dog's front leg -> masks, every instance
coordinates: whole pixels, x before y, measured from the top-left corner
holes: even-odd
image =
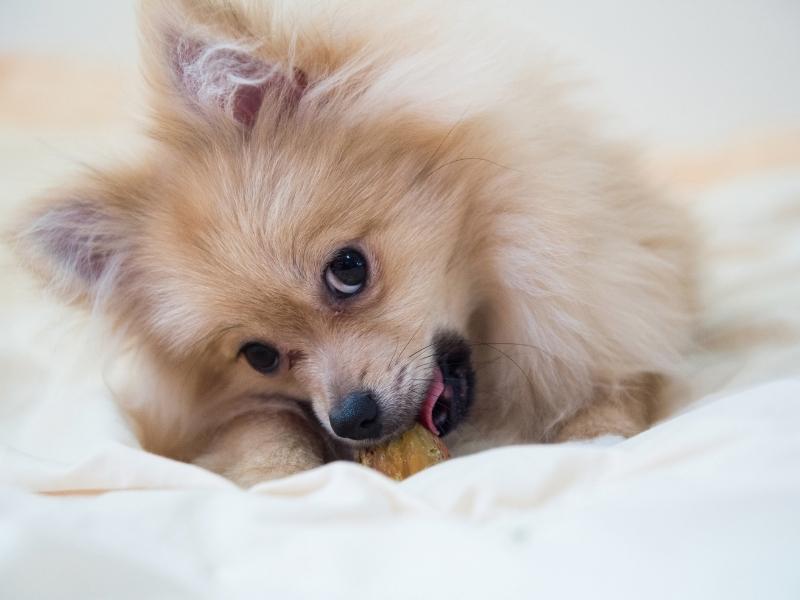
[[[282,477],[318,466],[332,459],[332,452],[319,426],[308,419],[301,411],[280,407],[272,407],[238,416],[215,430],[201,452],[191,462],[224,476],[242,487],[249,487],[260,482]]]
[[[585,440],[607,435],[631,437],[648,428],[652,423],[652,419],[664,379],[655,374],[645,373],[611,385],[598,386],[593,401],[578,412],[563,424],[555,437],[554,441],[561,442],[576,440]]]

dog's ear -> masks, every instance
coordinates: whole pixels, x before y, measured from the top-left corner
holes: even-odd
[[[189,111],[189,117],[199,117],[216,124],[226,122],[235,123],[247,130],[253,127],[262,109],[281,112],[293,109],[301,99],[307,87],[307,77],[302,70],[290,64],[289,57],[269,57],[267,48],[252,38],[242,24],[244,18],[221,6],[210,12],[201,2],[163,2],[155,0],[144,4],[142,24],[144,33],[147,76],[157,94],[156,110],[174,117],[181,117],[181,110]]]
[[[85,301],[93,305],[107,301],[120,287],[128,271],[136,228],[136,220],[131,209],[131,199],[125,197],[124,185],[96,178],[81,186],[48,198],[28,214],[15,235],[15,245],[22,259],[54,289],[69,300]]]

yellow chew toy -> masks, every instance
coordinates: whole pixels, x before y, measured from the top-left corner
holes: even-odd
[[[447,448],[439,437],[434,435],[420,424],[416,425],[399,437],[379,446],[359,451],[358,460],[361,464],[376,469],[391,478],[400,481],[428,467],[448,459],[449,455]]]

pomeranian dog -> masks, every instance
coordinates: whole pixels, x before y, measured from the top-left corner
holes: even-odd
[[[136,346],[142,359],[138,397],[121,398],[145,448],[212,469],[244,485],[307,469],[400,434],[418,421],[445,440],[455,455],[504,444],[587,438],[603,434],[632,435],[649,425],[664,379],[672,377],[689,340],[692,316],[691,239],[687,218],[642,179],[633,152],[599,135],[521,29],[496,23],[476,3],[430,4],[364,0],[316,1],[145,0],[141,10],[145,72],[151,94],[148,149],[133,163],[92,172],[33,207],[17,241],[24,260],[67,300],[100,311]]]

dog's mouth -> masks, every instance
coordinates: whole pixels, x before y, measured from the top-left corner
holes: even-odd
[[[461,336],[449,334],[439,337],[435,343],[437,361],[432,372],[432,379],[425,394],[418,418],[421,424],[435,435],[444,436],[451,432],[466,416],[472,401],[474,382],[474,374],[471,364],[469,346]]]

